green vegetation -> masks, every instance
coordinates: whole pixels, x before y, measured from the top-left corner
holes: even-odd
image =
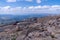
[[[11,40],[16,40],[16,38],[12,38]]]

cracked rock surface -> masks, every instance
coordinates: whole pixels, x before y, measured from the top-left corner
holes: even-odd
[[[60,40],[60,16],[47,16],[49,17],[39,18],[31,18],[24,20],[21,22],[19,22],[14,25],[15,24],[8,25],[1,27],[0,28],[1,32],[0,33],[0,40]]]

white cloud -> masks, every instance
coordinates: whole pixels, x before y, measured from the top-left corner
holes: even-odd
[[[33,14],[38,13],[51,13],[49,14],[57,13],[55,14],[60,13],[60,5],[56,5],[50,6],[44,5],[46,6],[36,6],[24,7],[16,7],[12,8],[11,6],[0,7],[0,15],[1,13],[6,14],[26,14],[35,13]]]
[[[7,0],[7,2],[16,2],[16,0]]]
[[[26,0],[24,1],[32,2],[34,0]]]
[[[41,0],[16,0],[19,1],[25,1],[30,2],[37,1],[35,2],[39,4],[40,2],[41,4]]]
[[[36,0],[37,3],[41,3],[41,0]]]
[[[12,2],[21,1],[25,1],[30,2],[37,1],[35,2],[39,4],[43,1],[48,1],[46,0],[6,0],[6,2]]]

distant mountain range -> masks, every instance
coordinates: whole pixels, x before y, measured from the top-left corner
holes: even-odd
[[[23,21],[21,20],[26,19],[34,17],[44,17],[49,15],[51,14],[35,14],[23,15],[16,15],[4,14],[0,14],[0,25],[4,25],[13,23],[17,21]]]

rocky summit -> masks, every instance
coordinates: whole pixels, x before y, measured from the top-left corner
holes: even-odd
[[[8,25],[7,25],[0,27],[0,40],[60,40],[60,15],[56,16],[50,16],[39,18],[35,18],[37,17],[25,19],[21,21]]]

